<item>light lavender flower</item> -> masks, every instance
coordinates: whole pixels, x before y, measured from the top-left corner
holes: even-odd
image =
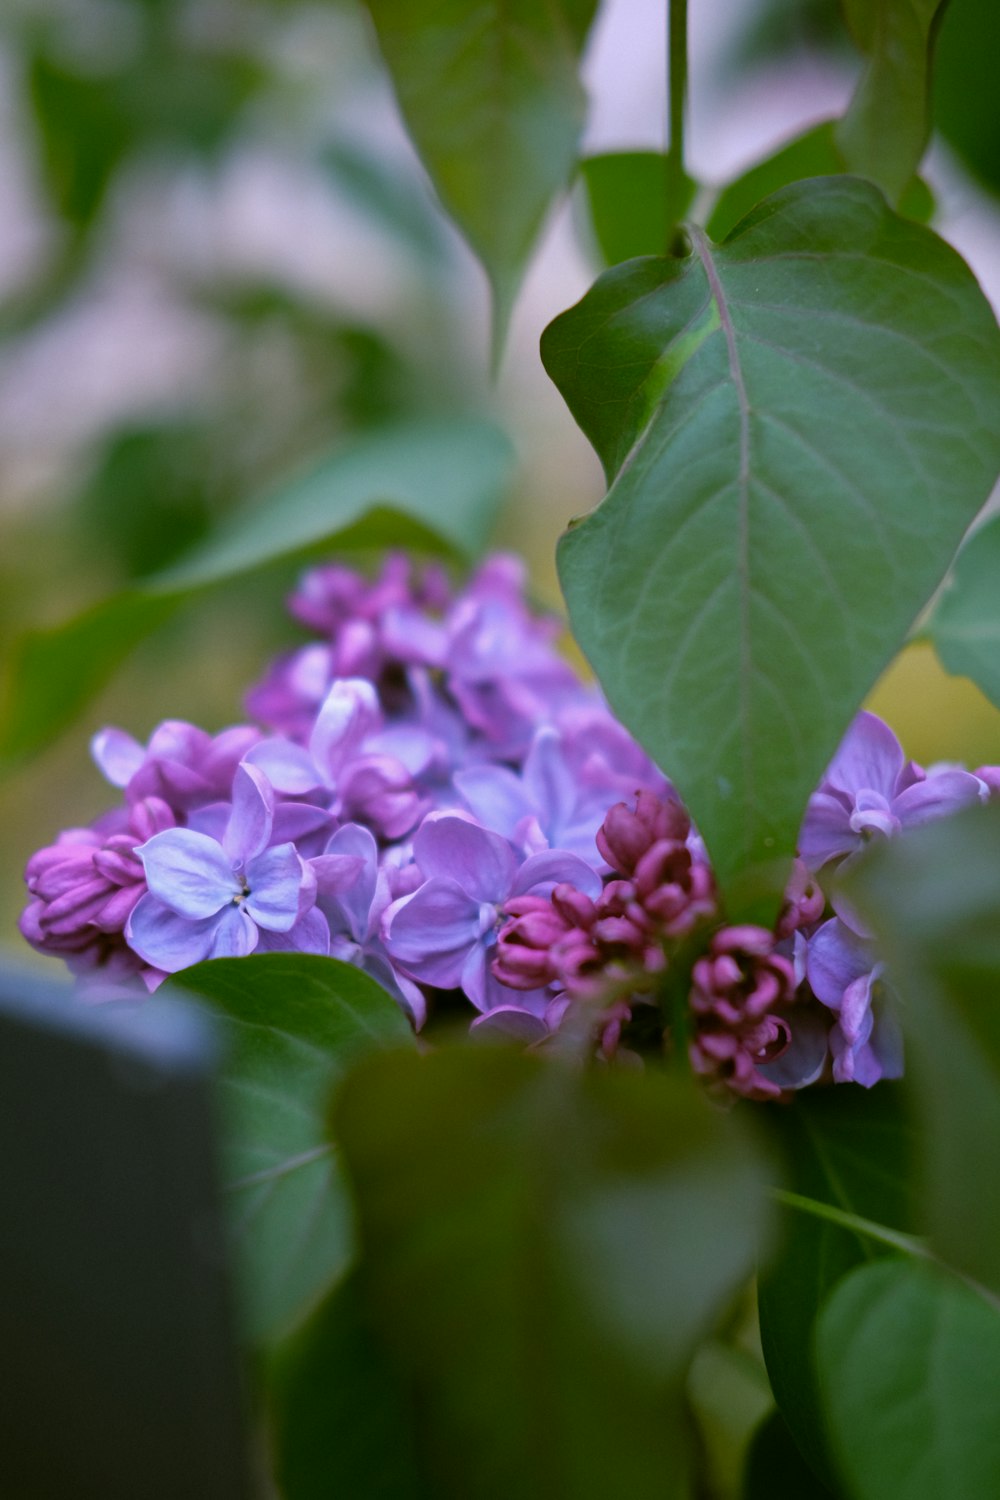
[[[125,929],[128,944],[146,963],[171,974],[207,958],[244,956],[259,947],[279,946],[321,953],[328,952],[329,935],[325,919],[314,908],[317,878],[290,842],[271,846],[274,805],[273,790],[257,767],[242,765],[235,772],[231,813],[221,841],[187,827],[157,833],[135,851],[143,862],[148,890],[132,911]],[[274,933],[283,935],[280,944],[272,941]]]

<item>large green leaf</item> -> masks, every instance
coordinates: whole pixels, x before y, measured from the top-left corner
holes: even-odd
[[[673,1496],[685,1493],[685,1455],[678,1427],[683,1373],[699,1336],[749,1273],[764,1220],[763,1169],[742,1120],[721,1116],[687,1085],[657,1074],[594,1074],[502,1049],[451,1049],[424,1058],[388,1057],[361,1065],[344,1086],[335,1115],[335,1133],[343,1146],[358,1203],[367,1295],[380,1332],[413,1383],[438,1495],[477,1500],[516,1494],[526,1500],[605,1500],[610,1494]]]
[[[964,262],[929,230],[896,216],[870,184],[846,176],[798,183],[764,200],[720,247],[695,230],[695,253],[684,259],[639,260],[607,272],[542,338],[545,364],[605,464],[612,487],[604,502],[560,541],[559,566],[573,627],[616,712],[676,781],[700,827],[733,910],[765,914],[775,903],[785,869],[766,871],[770,902],[734,891],[737,874],[793,850],[804,804],[852,714],[941,578],[1000,467],[1000,336],[993,315]]]
[[[817,1349],[833,1447],[855,1500],[967,1500],[1000,1494],[1000,1424],[997,1420],[997,1392],[1000,1387],[1000,1314],[954,1276],[929,1265],[892,1259],[858,1269],[835,1290],[819,1319]]]
[[[315,955],[271,953],[205,962],[184,972],[175,983],[211,1004],[226,1049],[219,1091],[222,1116],[222,1170],[241,1275],[247,1333],[254,1339],[270,1339],[284,1333],[314,1307],[346,1268],[353,1251],[353,1217],[336,1151],[329,1141],[325,1116],[331,1089],[358,1058],[378,1048],[413,1045],[410,1027],[396,1003],[372,979],[354,967]]]
[[[850,888],[884,951],[900,1001],[899,1009],[926,1122],[926,1204],[932,1243],[948,1262],[1000,1292],[1000,1188],[996,1168],[1000,1139],[1000,807],[993,806],[943,820],[876,849],[857,871]]]
[[[335,545],[341,550],[392,545],[472,557],[484,546],[511,471],[511,447],[499,429],[479,420],[393,426],[351,442],[313,472],[234,521],[175,566],[61,624],[27,631],[14,644],[8,661],[0,726],[0,765],[14,763],[39,750],[70,723],[134,647],[189,598],[277,561],[314,556]]]
[[[786,1179],[796,1195],[902,1231],[911,1227],[910,1185],[913,1138],[899,1086],[885,1084],[870,1092],[852,1086],[799,1093],[791,1105],[768,1112],[786,1153]],[[758,1288],[762,1343],[772,1388],[786,1424],[817,1474],[833,1488],[834,1478],[826,1446],[822,1406],[813,1354],[814,1326],[818,1311],[833,1286],[850,1270],[885,1252],[877,1242],[795,1207],[782,1208],[780,1249],[761,1275]]]
[[[930,62],[935,23],[947,0],[844,0],[848,21],[868,59],[846,114],[837,129],[837,143],[848,169],[870,177],[896,203],[919,166],[930,132]]]
[[[524,266],[551,201],[572,177],[586,102],[577,74],[577,64],[598,0],[404,0],[368,0],[382,51],[391,72],[406,123],[444,205],[485,266],[493,287],[498,341],[505,326]]]
[[[952,576],[939,596],[926,629],[946,670],[954,674],[967,676],[1000,708],[1000,517],[995,515],[976,530],[959,553]]]

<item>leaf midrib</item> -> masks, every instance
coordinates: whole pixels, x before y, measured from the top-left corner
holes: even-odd
[[[739,357],[735,329],[725,292],[712,256],[710,243],[703,231],[692,225],[689,230],[693,246],[704,271],[726,343],[730,376],[737,398],[740,423],[739,447],[737,556],[740,620],[739,718],[741,730],[740,738],[744,788],[743,806],[745,841],[749,846],[752,832],[750,809],[757,805],[751,751],[751,709],[750,688],[753,665],[750,638],[749,513],[750,461],[750,401]]]

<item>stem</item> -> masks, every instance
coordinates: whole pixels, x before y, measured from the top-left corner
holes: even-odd
[[[907,1254],[928,1260],[936,1259],[926,1245],[920,1240],[823,1202],[781,1189],[772,1189],[772,1195],[779,1203],[830,1222]]]
[[[668,213],[668,254],[673,248],[676,225],[673,220],[676,205],[681,201],[684,177],[684,136],[688,67],[687,44],[687,0],[668,0],[668,147],[665,160],[665,190]]]
[[[923,1241],[833,1206],[786,1190],[774,1188],[771,1195],[778,1203],[832,1223],[906,1254],[930,1263],[945,1273],[955,1277],[996,1312],[1000,1314],[1000,1299],[988,1288],[943,1260]]]

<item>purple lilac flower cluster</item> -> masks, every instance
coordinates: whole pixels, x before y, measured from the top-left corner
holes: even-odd
[[[703,844],[669,782],[612,716],[596,688],[581,681],[557,649],[558,623],[527,608],[522,565],[508,556],[491,557],[461,589],[435,566],[420,572],[394,554],[374,581],[335,564],[308,571],[289,603],[294,618],[319,637],[281,657],[247,697],[254,723],[211,735],[187,723],[164,722],[143,746],[119,728],[96,735],[92,754],[122,803],[88,827],[71,829],[30,858],[21,933],[37,950],[64,958],[90,997],[151,991],[167,976],[205,959],[278,949],[329,955],[364,968],[395,997],[418,1029],[446,992],[464,997],[477,1013],[471,1029],[538,1045],[576,1022],[602,1057],[631,1059],[641,1037],[669,1038],[672,1020],[658,1009],[668,987],[684,989],[689,1054],[695,1070],[718,1091],[770,1099],[824,1078],[869,1084],[902,1071],[898,1030],[870,939],[857,915],[836,897],[831,911],[815,877],[852,858],[864,842],[988,796],[1000,779],[994,768],[923,770],[905,761],[891,730],[870,714],[859,715],[808,807],[795,866],[776,929],[724,925]]]

